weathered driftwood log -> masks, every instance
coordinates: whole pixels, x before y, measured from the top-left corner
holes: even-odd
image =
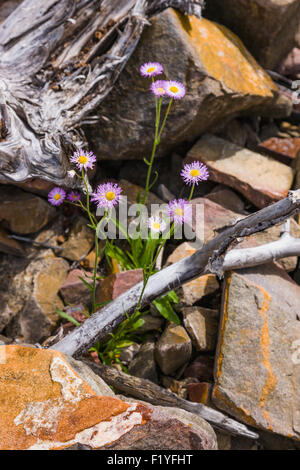
[[[253,439],[257,439],[259,437],[257,433],[249,429],[244,425],[228,417],[221,412],[199,403],[194,403],[181,398],[175,394],[159,386],[148,380],[131,376],[112,367],[96,364],[90,361],[84,360],[85,363],[109,385],[114,387],[118,391],[133,397],[150,403],[154,405],[177,407],[193,413],[208,421],[214,427],[234,435],[242,436]]]
[[[290,192],[288,197],[248,216],[238,221],[234,224],[226,228],[217,236],[192,255],[154,274],[149,280],[142,299],[142,306],[146,305],[159,296],[197,277],[207,272],[212,272],[222,276],[224,270],[223,266],[225,253],[233,242],[240,238],[266,229],[284,221],[300,211],[300,190]],[[126,313],[131,314],[136,308],[142,288],[141,282],[123,294],[89,318],[85,323],[53,346],[54,348],[72,356],[78,356],[98,341],[106,337],[119,324],[126,318]]]
[[[300,256],[300,240],[288,234],[284,234],[279,240],[260,246],[246,249],[237,249],[229,251],[224,258],[223,270],[226,271],[260,265],[283,258],[293,256]]]
[[[24,0],[0,26],[0,181],[11,181],[18,182],[34,177],[45,179],[61,184],[72,184],[65,178],[68,167],[68,157],[75,148],[85,146],[86,140],[82,127],[84,123],[93,123],[93,112],[111,89],[136,46],[148,18],[169,7],[175,7],[186,13],[201,16],[202,0]]]

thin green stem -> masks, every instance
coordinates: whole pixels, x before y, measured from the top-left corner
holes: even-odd
[[[150,180],[152,171],[153,162],[155,157],[156,149],[159,143],[158,138],[160,119],[161,110],[162,98],[160,98],[159,101],[158,105],[156,108],[155,132],[155,135],[153,145],[152,152],[149,164],[148,163],[148,168],[146,180],[145,191],[142,204],[145,204],[149,191]]]
[[[190,202],[193,196],[194,191],[195,187],[195,183],[193,183],[193,186],[192,186],[190,194],[188,200]]]
[[[159,247],[150,267],[151,268],[147,271],[151,272],[146,274],[144,278],[144,282],[142,290],[140,295],[139,298],[135,312],[139,311],[139,310],[141,306],[142,298],[147,285],[148,281],[151,276],[151,274],[156,263],[158,257],[167,240],[173,234],[175,226],[175,223],[173,223],[169,231],[166,236],[165,236],[163,241]]]
[[[173,98],[171,98],[165,115],[161,128],[159,132],[158,138],[158,142],[160,142],[160,138],[165,126],[167,118],[169,114],[173,100]]]
[[[96,310],[96,283],[98,266],[99,250],[99,246],[98,239],[97,230],[95,230],[95,258],[93,275],[92,294],[92,312],[93,314]]]

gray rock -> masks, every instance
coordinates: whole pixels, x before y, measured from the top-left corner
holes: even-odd
[[[154,342],[145,342],[140,348],[138,352],[130,363],[128,369],[130,374],[141,378],[150,380],[155,383],[159,383],[158,382],[157,370],[154,356],[155,346]]]
[[[145,323],[139,328],[139,333],[146,333],[152,331],[156,331],[161,329],[164,323],[164,319],[161,315],[157,316],[151,314],[143,316],[143,319]]]
[[[219,312],[216,310],[208,309],[200,307],[184,307],[182,311],[184,318],[184,324],[187,331],[188,332],[197,351],[202,351],[204,352],[213,351],[216,345],[217,340]]]
[[[263,266],[241,270],[228,275],[224,287],[223,316],[216,363],[215,378],[216,382],[213,393],[213,400],[216,405],[246,423],[277,434],[300,440],[300,398],[299,394],[300,370],[299,364],[300,326],[299,316],[300,306],[300,287],[295,284],[282,268],[275,264],[269,264]]]
[[[155,356],[157,363],[164,374],[168,375],[174,372],[190,360],[192,351],[192,345],[191,340],[183,327],[179,325],[169,324],[164,331],[158,342],[156,343]]]
[[[136,343],[133,343],[133,344],[125,348],[122,348],[119,359],[120,359],[120,361],[126,365],[128,365],[133,359],[139,350],[140,348],[140,344]]]

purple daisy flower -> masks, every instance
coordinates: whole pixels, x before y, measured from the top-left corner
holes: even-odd
[[[152,232],[159,233],[159,232],[163,232],[166,228],[166,223],[158,216],[153,216],[148,219],[148,225]]]
[[[185,95],[186,91],[184,86],[181,82],[175,81],[166,81],[165,84],[166,92],[168,96],[176,100],[178,99],[182,99]]]
[[[71,191],[68,195],[68,200],[72,201],[70,202],[75,202],[80,200],[80,196],[81,197],[79,192]]]
[[[66,196],[66,193],[62,188],[56,187],[50,191],[48,195],[48,199],[49,203],[55,206],[58,206],[62,204]]]
[[[153,82],[150,87],[151,92],[156,96],[159,97],[166,95],[166,90],[165,85],[166,81],[162,80],[158,80],[154,82]]]
[[[98,186],[96,192],[92,193],[91,201],[96,203],[98,207],[111,208],[117,204],[120,198],[122,191],[121,187],[114,183],[106,183]]]
[[[204,181],[208,179],[209,177],[209,173],[207,168],[205,164],[198,162],[200,161],[195,161],[190,164],[186,164],[182,170],[181,175],[183,179],[186,184],[198,184],[199,181]]]
[[[179,224],[181,225],[186,222],[190,222],[192,218],[192,206],[187,200],[183,199],[177,199],[179,200],[173,199],[175,200],[170,201],[168,209],[169,215],[171,219],[175,224]]]
[[[80,170],[84,169],[85,170],[89,169],[87,168],[93,169],[94,164],[96,161],[96,157],[93,152],[85,151],[81,149],[77,151],[76,151],[70,159],[71,162],[76,164],[76,165]]]
[[[160,63],[156,62],[147,62],[140,67],[140,74],[145,77],[153,77],[159,75],[163,72],[163,67]]]

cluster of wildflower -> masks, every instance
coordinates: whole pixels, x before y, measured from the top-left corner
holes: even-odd
[[[151,83],[150,89],[153,94],[158,97],[167,96],[171,98],[176,100],[181,99],[185,96],[186,91],[184,86],[181,82],[172,80],[158,80]],[[143,64],[140,68],[140,72],[142,76],[152,78],[159,75],[163,74],[163,67],[160,63],[156,62],[150,62]]]
[[[182,225],[185,223],[190,223],[192,219],[192,204],[188,200],[180,198],[182,199],[175,199],[169,202],[167,210],[170,220],[176,225]],[[182,170],[181,175],[185,183],[189,185],[197,185],[201,181],[206,181],[209,177],[209,173],[207,167],[203,164],[197,161],[195,161],[190,164],[186,164]],[[158,217],[151,217],[149,220],[149,226],[153,232],[159,232],[163,233],[166,228],[166,225],[162,218]]]
[[[163,67],[160,63],[154,62],[149,62],[141,65],[140,72],[142,76],[152,78],[151,91],[157,97],[167,96],[175,100],[183,98],[186,92],[184,86],[181,82],[175,81],[160,80],[154,81],[154,77],[163,73]],[[109,182],[108,183],[100,184],[95,191],[91,193],[91,201],[95,203],[99,207],[110,209],[117,205],[120,199],[122,191],[121,187],[117,184]],[[173,199],[168,206],[168,217],[174,224],[179,225],[191,222],[192,216],[192,206],[189,200],[183,199]],[[182,180],[188,185],[196,186],[200,181],[206,181],[209,177],[207,166],[197,161],[185,165],[181,172]],[[93,168],[96,161],[96,157],[92,151],[77,150],[70,159],[82,173]],[[50,191],[48,195],[48,199],[51,204],[55,206],[61,205],[66,198],[72,203],[80,202],[80,194],[75,191],[71,191],[68,195],[64,189],[57,187]],[[166,228],[166,222],[159,216],[153,216],[148,219],[148,225],[151,231],[155,233],[163,233]],[[75,170],[69,170],[68,175],[71,179],[77,174]]]
[[[91,193],[91,201],[96,203],[98,207],[104,207],[108,209],[114,206],[118,203],[122,190],[117,184],[111,183],[106,183],[98,186],[95,192]],[[87,171],[87,169],[93,169],[96,157],[92,151],[77,150],[69,160],[76,165],[79,170]],[[56,187],[50,191],[48,195],[48,200],[52,205],[57,206],[61,205],[66,198],[73,203],[80,201],[80,193],[72,190],[68,195],[65,190],[59,187]],[[75,170],[70,170],[67,175],[72,179],[76,174]]]

